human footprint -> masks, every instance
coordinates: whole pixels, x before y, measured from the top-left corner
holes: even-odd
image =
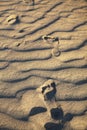
[[[54,55],[56,57],[60,55],[59,46],[59,45],[60,44],[56,43],[55,42],[54,47],[51,52],[53,57]]]
[[[35,0],[23,0],[23,2],[27,3],[25,4],[33,5],[34,7],[35,3]]]
[[[63,112],[61,107],[59,106],[61,105],[56,102],[56,93],[57,89],[56,91],[56,85],[54,81],[53,80],[49,80],[47,81],[42,85],[38,88],[37,87],[37,92],[39,92],[39,95],[46,107],[48,111],[49,116],[53,119],[56,120],[60,120],[63,116]]]
[[[43,35],[42,38],[44,42],[50,43],[57,42],[59,45],[59,38],[57,37],[53,37],[49,35]]]
[[[53,47],[53,48],[51,52],[53,57],[54,55],[56,57],[60,55],[59,46],[59,38],[58,37],[54,37],[47,35],[43,35],[42,37],[43,41],[48,43],[54,46]]]

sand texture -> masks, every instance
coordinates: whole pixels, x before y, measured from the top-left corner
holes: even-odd
[[[87,130],[87,0],[36,0],[34,1],[30,0],[0,0],[0,130]],[[45,36],[49,36],[53,38],[58,38],[59,42],[53,39],[44,39]]]

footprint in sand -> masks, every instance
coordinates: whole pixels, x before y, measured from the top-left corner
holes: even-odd
[[[60,122],[62,120],[63,116],[63,111],[60,105],[60,103],[59,105],[56,101],[56,85],[54,81],[53,80],[50,80],[46,81],[43,85],[38,88],[37,89],[38,93],[39,91],[39,95],[46,107],[49,115],[52,119]]]
[[[31,5],[35,5],[35,0],[23,0],[24,3]]]
[[[60,55],[59,46],[59,38],[57,37],[52,37],[48,35],[43,35],[42,37],[43,41],[49,44],[52,44],[54,46],[51,52],[53,57],[54,55],[56,57]]]
[[[59,45],[60,44],[56,43],[55,42],[54,47],[51,52],[52,52],[52,55],[56,57],[60,55],[59,46]]]
[[[49,43],[50,44],[54,42],[57,42],[59,45],[59,38],[57,37],[53,37],[49,35],[43,35],[42,38],[44,41],[45,42]]]
[[[19,22],[19,18],[18,15],[14,14],[9,16],[8,16],[6,20],[6,24],[7,23],[10,25],[14,24]]]

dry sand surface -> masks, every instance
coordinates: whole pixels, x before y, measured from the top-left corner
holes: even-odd
[[[32,0],[0,0],[0,130],[87,130],[87,0],[35,0],[35,3],[32,3]],[[57,43],[58,41],[48,41],[43,39],[43,35],[48,35],[51,37],[59,37],[59,44]]]

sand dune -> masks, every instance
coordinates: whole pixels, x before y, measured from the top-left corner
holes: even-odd
[[[65,0],[35,0],[35,3],[32,3],[32,0],[13,0],[15,1],[7,0],[0,0],[0,130],[87,130],[87,0]],[[45,96],[53,94],[53,90],[48,87],[53,83],[48,82],[50,78],[56,84],[56,100],[49,101],[45,101],[43,94],[45,93]],[[51,37],[59,37],[59,44],[57,44],[57,41],[51,42],[44,41],[41,37],[45,35],[49,35]],[[49,113],[53,111],[53,113],[58,115],[58,118],[51,117]],[[54,108],[58,105],[62,107],[58,109],[54,112]],[[40,93],[36,89],[40,87]],[[56,55],[58,52],[58,56]]]

